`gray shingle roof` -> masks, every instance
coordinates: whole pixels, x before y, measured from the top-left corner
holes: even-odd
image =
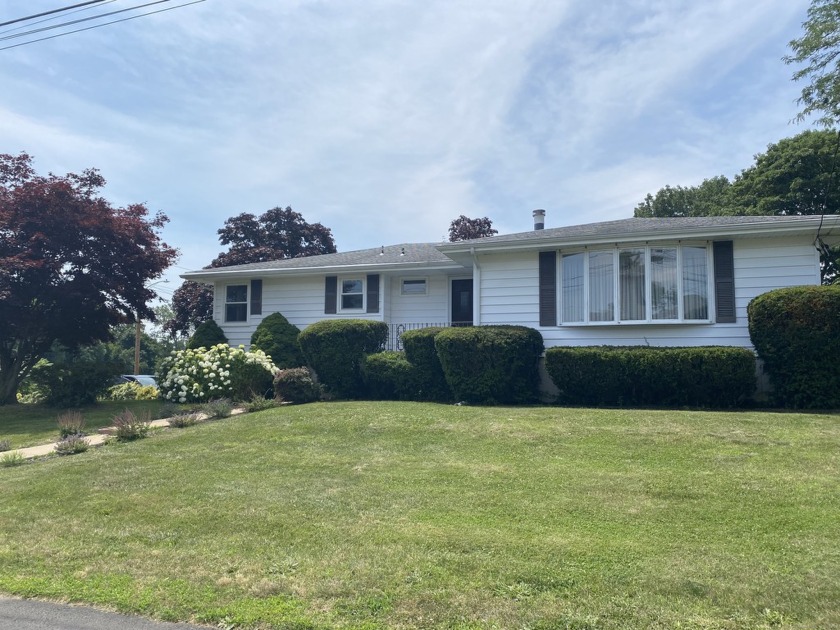
[[[815,230],[820,221],[820,216],[717,216],[711,217],[655,218],[633,218],[501,235],[452,243],[409,243],[315,256],[224,267],[190,272],[181,276],[198,279],[220,274],[293,270],[301,272],[348,268],[393,269],[416,267],[460,268],[458,261],[470,264],[465,258],[472,247],[483,250],[512,247],[534,247],[577,244],[610,240],[627,241],[644,237],[688,238],[710,235],[721,235],[741,233],[771,233],[790,229]],[[840,215],[826,215],[824,219],[823,234],[840,232]]]
[[[634,218],[538,230],[442,244],[440,249],[445,252],[459,250],[480,244],[483,247],[507,244],[519,244],[526,245],[531,242],[552,241],[570,242],[603,239],[613,239],[630,240],[633,236],[661,233],[671,235],[683,235],[687,237],[696,232],[718,231],[722,234],[730,230],[748,229],[759,231],[766,228],[793,227],[799,225],[803,227],[819,221],[819,216],[712,216],[706,217],[648,218]],[[839,217],[835,215],[826,215],[826,219],[832,219],[831,225],[836,226]]]
[[[406,243],[367,249],[305,257],[230,266],[191,272],[189,274],[204,274],[208,275],[219,272],[230,273],[239,272],[293,269],[297,270],[329,268],[416,265],[435,265],[456,266],[451,259],[437,250],[438,243]]]

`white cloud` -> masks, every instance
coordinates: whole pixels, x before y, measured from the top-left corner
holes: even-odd
[[[738,0],[608,0],[589,6],[571,0],[471,1],[462,3],[371,0],[355,3],[237,1],[233,3],[210,2],[2,53],[0,103],[0,151],[29,150],[40,168],[68,171],[98,165],[109,182],[108,194],[117,202],[143,201],[171,216],[166,238],[183,249],[183,266],[202,266],[220,251],[215,232],[228,216],[288,205],[331,228],[341,249],[441,238],[457,215],[490,216],[502,232],[531,229],[531,208],[546,207],[549,225],[628,216],[644,194],[667,184],[690,184],[718,174],[733,175],[770,142],[799,131],[785,125],[795,112],[795,91],[780,60],[788,40],[797,35],[806,7],[781,0],[746,5]]]

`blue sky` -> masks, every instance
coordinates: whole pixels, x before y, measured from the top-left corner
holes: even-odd
[[[216,232],[229,216],[287,206],[332,229],[339,251],[406,242],[445,240],[450,221],[461,214],[490,217],[501,233],[530,230],[533,208],[546,208],[546,227],[630,217],[637,202],[665,185],[693,185],[715,175],[734,176],[770,143],[808,128],[793,124],[800,87],[790,81],[793,69],[780,61],[806,18],[808,0],[595,0],[463,0],[360,0],[356,2],[304,0],[210,0],[184,8],[0,52],[0,153],[30,152],[39,171],[63,173],[96,166],[108,181],[104,195],[117,205],[140,202],[171,217],[164,238],[183,253],[161,294],[174,290],[179,272],[204,266],[221,250]],[[69,0],[0,1],[0,22],[73,3]],[[97,12],[134,6],[141,1],[114,0]]]

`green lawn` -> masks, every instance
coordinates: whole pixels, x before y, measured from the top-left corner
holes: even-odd
[[[10,406],[0,406],[0,440],[9,440],[13,449],[45,444],[58,439],[59,435],[57,419],[63,410],[48,407],[44,405],[19,404]],[[79,409],[85,420],[85,433],[94,433],[100,428],[112,425],[114,416],[128,407],[136,413],[148,411],[153,419],[157,418],[163,403],[156,401],[107,401]]]
[[[160,433],[139,442],[112,445],[72,457],[50,459],[0,471],[0,593],[89,603],[169,620],[195,620],[228,628],[403,628],[660,629],[840,628],[840,417],[833,415],[462,407],[427,404],[359,402],[285,407]]]

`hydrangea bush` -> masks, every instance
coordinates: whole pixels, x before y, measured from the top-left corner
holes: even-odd
[[[263,388],[263,382],[271,383],[278,370],[265,353],[259,350],[246,352],[243,345],[236,348],[223,344],[218,344],[208,349],[202,348],[173,351],[159,366],[157,377],[161,397],[168,401],[179,403],[196,403],[222,398],[240,400]]]

